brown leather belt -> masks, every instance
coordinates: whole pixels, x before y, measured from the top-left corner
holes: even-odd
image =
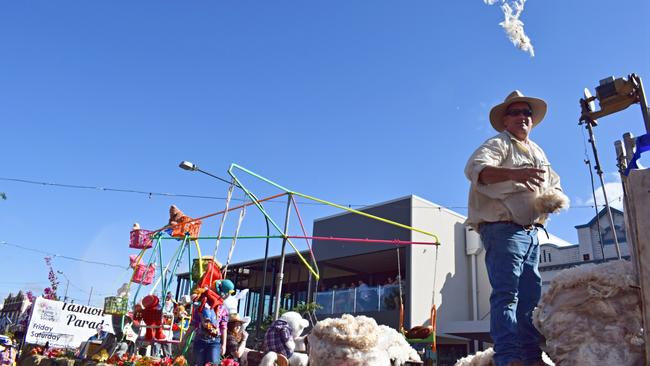
[[[484,222],[479,225],[490,224],[508,224],[520,227],[527,231],[531,231],[534,229],[542,229],[546,234],[548,239],[550,239],[548,232],[543,224],[539,223],[534,223],[526,225],[519,224],[515,222],[511,221],[497,221],[493,222]]]

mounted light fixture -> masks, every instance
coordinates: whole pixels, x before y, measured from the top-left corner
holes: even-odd
[[[182,161],[179,163],[179,167],[184,170],[191,171],[195,171],[199,170],[197,166],[193,163],[188,161]]]
[[[581,123],[585,122],[589,124],[596,125],[598,119],[623,110],[636,103],[640,104],[646,129],[646,132],[650,132],[650,112],[649,112],[641,78],[637,75],[633,73],[626,78],[619,78],[609,77],[602,80],[596,88],[596,96],[592,96],[589,90],[585,88],[584,98],[580,99],[580,102],[582,111],[580,119]],[[597,100],[601,110],[595,110],[595,102]]]

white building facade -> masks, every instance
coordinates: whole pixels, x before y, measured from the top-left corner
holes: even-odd
[[[540,233],[540,257],[540,263],[539,267],[543,282],[543,291],[547,290],[551,281],[561,270],[579,265],[590,263],[598,263],[604,260],[618,259],[613,230],[611,228],[609,217],[606,209],[602,209],[597,216],[585,224],[575,226],[578,233],[578,244],[572,245],[557,245],[553,243],[543,243],[543,233]],[[617,238],[622,258],[630,258],[630,251],[628,245],[623,212],[614,208],[611,208]]]

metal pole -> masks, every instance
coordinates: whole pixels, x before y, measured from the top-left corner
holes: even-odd
[[[602,189],[605,203],[612,231],[617,255],[618,259],[621,259],[621,253],[617,236],[616,229],[613,218],[607,195],[603,176],[603,172],[601,168],[598,156],[592,124],[594,122],[587,120],[586,123],[586,127],[589,133],[589,142],[591,143],[594,156],[595,164],[594,168],[596,169],[597,174],[598,174]]]
[[[604,244],[602,236],[602,232],[599,217],[598,217],[600,212],[598,208],[597,202],[597,198],[595,194],[595,189],[591,161],[586,158],[585,162],[588,166],[590,177],[593,197],[594,201],[595,215],[597,227],[598,237],[602,255],[602,260],[604,263],[605,259]]]
[[[65,277],[66,281],[66,287],[64,295],[64,302],[67,302],[67,297],[70,280],[69,279],[65,274],[65,273],[61,271],[57,271],[57,273],[62,275]]]
[[[285,253],[288,232],[289,218],[291,203],[292,193],[288,193],[288,197],[285,215],[285,221],[284,225],[282,246],[281,251],[280,266],[276,290],[275,306],[274,313],[274,320],[277,320],[279,316],[280,304],[281,300],[283,279],[284,275]]]
[[[269,304],[267,312],[266,310],[266,315],[271,316],[274,312],[274,308],[273,308],[275,301],[275,290],[277,281],[277,277],[276,275],[278,268],[278,266],[277,259],[275,259],[271,262],[272,268],[272,273],[271,277],[272,281],[269,287],[270,287],[269,294]]]
[[[27,329],[25,329],[24,332],[20,345],[19,349],[18,349],[16,357],[17,359],[22,356],[23,348],[26,343]],[[33,315],[34,309],[34,303],[32,303],[29,308],[30,312],[29,316],[28,317],[27,325],[31,324],[31,319]]]
[[[70,280],[69,280],[66,275],[66,287],[64,295],[64,302],[67,302],[68,296],[67,297],[69,286]]]
[[[261,325],[264,315],[264,300],[265,296],[267,271],[268,260],[268,256],[269,244],[270,240],[268,237],[270,228],[269,227],[269,220],[265,217],[266,226],[267,234],[265,250],[265,254],[264,258],[262,286],[260,293],[260,301],[258,301],[258,314],[256,322],[256,338],[259,338],[259,336]]]
[[[202,173],[228,184],[234,184],[236,187],[241,188],[238,184],[234,183],[222,178],[203,170],[197,167],[196,166],[196,170]]]
[[[639,99],[639,103],[641,108],[645,126],[646,130],[646,133],[650,133],[650,111],[647,104],[647,100],[645,94],[642,81],[638,75],[632,74],[631,77],[635,79],[638,84],[638,91],[637,91]]]
[[[90,303],[93,291],[93,287],[91,285],[89,296],[87,305],[90,306]]]

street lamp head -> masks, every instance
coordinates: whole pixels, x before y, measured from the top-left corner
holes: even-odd
[[[235,184],[235,186],[240,187],[240,185],[235,183],[231,183],[231,182],[217,176],[201,169],[198,166],[191,162],[187,161],[183,161],[179,163],[179,167],[185,170],[190,171],[197,171],[229,184]]]
[[[198,169],[198,167],[194,164],[188,161],[183,161],[179,163],[179,167],[185,170],[192,171],[197,171]]]

